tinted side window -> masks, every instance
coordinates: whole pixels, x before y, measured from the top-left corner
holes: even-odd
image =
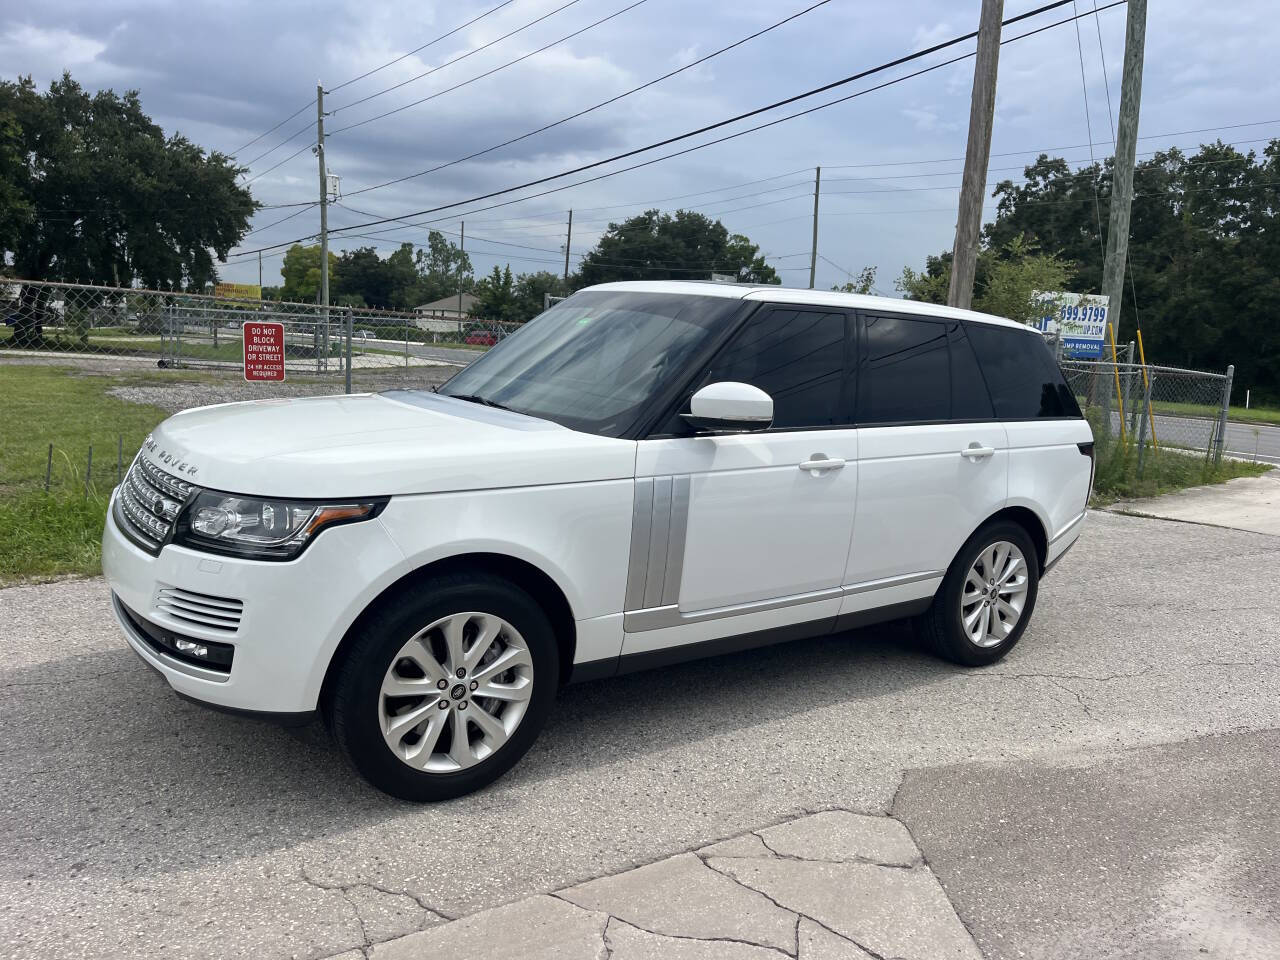
[[[945,421],[951,418],[951,381],[947,324],[940,322],[888,315],[863,317],[864,337],[859,371],[857,418],[859,423],[894,423],[920,421]]]
[[[994,404],[996,416],[1003,419],[1025,419],[1081,416],[1078,405],[1047,345],[1038,333],[979,323],[966,323],[967,332],[975,351]]]
[[[992,401],[971,345],[961,324],[955,323],[949,326],[951,345],[951,393],[952,401],[951,420],[991,420],[994,416]]]
[[[831,426],[850,422],[842,404],[847,316],[843,313],[829,313],[781,308],[771,308],[753,318],[716,357],[702,383],[729,381],[749,383],[769,393],[774,402],[774,428],[792,428]]]

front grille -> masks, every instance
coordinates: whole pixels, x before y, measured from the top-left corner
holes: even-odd
[[[206,629],[221,631],[232,634],[238,629],[243,609],[243,602],[238,599],[213,596],[169,586],[161,585],[157,592],[154,604],[156,609],[178,620],[197,625]]]
[[[139,456],[132,465],[118,491],[116,518],[122,530],[140,546],[154,554],[158,554],[162,546],[168,540],[174,524],[183,506],[194,490],[193,485],[161,470]]]

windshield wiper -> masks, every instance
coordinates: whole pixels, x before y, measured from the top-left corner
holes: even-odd
[[[511,408],[491,399],[473,394],[449,394],[448,396],[464,401],[476,403],[498,409],[510,412],[515,412]]]

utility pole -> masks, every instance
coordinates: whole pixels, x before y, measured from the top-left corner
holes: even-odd
[[[564,279],[567,289],[567,282],[569,273],[570,255],[570,249],[572,230],[572,223],[573,211],[569,208],[565,250],[564,275]]]
[[[259,287],[261,292],[263,278],[262,265],[262,254],[260,250],[258,253],[258,271]]]
[[[815,170],[815,178],[813,212],[811,254],[808,289],[814,289],[816,269],[818,238],[818,224],[821,169],[819,165]]]
[[[328,189],[324,147],[324,92],[322,84],[317,81],[317,144],[316,151],[318,164],[320,199],[320,275],[321,279],[320,300],[322,320],[325,340],[323,345],[326,359],[328,350],[329,276],[327,222]],[[318,326],[314,336],[317,360],[317,370],[321,369],[321,332]]]
[[[463,308],[463,290],[464,280],[463,261],[460,256],[459,263],[458,304],[458,311],[459,323],[461,324],[464,315]],[[460,221],[460,253],[465,253],[465,221]]]
[[[971,307],[990,148],[997,79],[1003,0],[982,0],[977,46],[966,155],[961,188],[947,305],[967,309]]]
[[[1113,164],[1113,181],[1104,264],[1103,292],[1108,298],[1108,320],[1119,330],[1129,233],[1137,134],[1140,108],[1147,6],[1146,0],[1129,0],[1128,6],[1121,94]]]

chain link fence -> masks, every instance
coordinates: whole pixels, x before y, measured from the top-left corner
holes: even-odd
[[[1160,469],[1159,456],[1163,450],[1185,455],[1200,455],[1205,462],[1221,462],[1226,437],[1233,370],[1217,373],[1129,362],[1062,360],[1061,368],[1092,425],[1103,458],[1113,454],[1136,459],[1137,476]]]
[[[429,368],[445,366],[452,371],[512,333],[520,326],[472,318],[274,301],[225,299],[201,294],[43,282],[0,280],[0,355],[73,360],[109,358],[178,371],[195,370],[238,377],[243,371],[242,325],[249,321],[269,321],[283,324],[286,378],[374,385],[413,378]]]

